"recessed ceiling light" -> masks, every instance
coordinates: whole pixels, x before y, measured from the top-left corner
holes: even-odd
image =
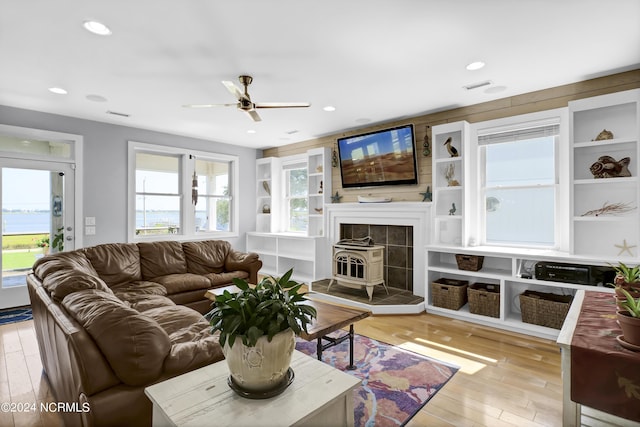
[[[65,89],[58,87],[52,87],[48,88],[49,91],[56,94],[66,95],[68,93]]]
[[[255,134],[256,132],[255,130],[251,129],[246,131],[248,132],[247,133],[251,134]]]
[[[486,65],[484,62],[480,61],[476,61],[471,63],[466,66],[466,69],[471,71],[478,70],[482,68]]]
[[[333,106],[329,105],[324,107],[323,106],[323,110],[329,112],[335,111],[337,109]]]
[[[99,95],[93,94],[88,94],[90,95],[86,95],[86,99],[91,101],[98,102],[105,102],[108,100],[104,97]]]
[[[84,28],[90,32],[95,34],[104,36],[112,34],[111,30],[104,24],[97,21],[85,21],[83,24]]]

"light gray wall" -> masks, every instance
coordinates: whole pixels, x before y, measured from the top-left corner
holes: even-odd
[[[96,235],[83,237],[83,246],[91,246],[102,243],[127,242],[127,145],[129,140],[148,143],[238,156],[240,177],[238,193],[239,197],[239,239],[228,239],[237,250],[245,250],[245,232],[255,230],[256,207],[255,192],[255,159],[262,154],[258,150],[221,143],[128,127],[9,107],[0,105],[0,123],[8,125],[39,129],[81,135],[84,140],[83,168],[83,194],[76,194],[82,199],[83,216],[91,216],[96,218]]]

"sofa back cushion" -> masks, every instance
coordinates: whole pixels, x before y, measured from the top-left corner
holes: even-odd
[[[195,274],[221,273],[224,271],[225,261],[231,249],[230,243],[223,240],[208,240],[206,241],[183,242],[182,244],[189,272]]]
[[[76,270],[91,275],[97,275],[97,273],[82,249],[73,251],[56,253],[39,259],[34,263],[33,268],[35,275],[42,280],[45,279],[48,275],[60,270]]]
[[[142,276],[143,280],[150,280],[156,277],[172,274],[181,274],[187,272],[187,265],[181,243],[176,241],[162,241],[158,242],[148,242],[138,243],[138,247],[140,255],[140,261]]]
[[[46,275],[42,282],[44,287],[49,293],[53,299],[59,302],[63,300],[68,294],[79,291],[93,289],[100,290],[111,294],[111,291],[105,283],[96,274],[92,275],[82,271],[71,269],[62,269]]]
[[[85,253],[101,279],[110,287],[128,282],[141,280],[140,259],[140,255],[136,244],[117,243],[113,244],[105,244],[99,245],[85,249]]]
[[[65,308],[87,331],[94,340],[108,361],[116,375],[125,384],[131,386],[137,386],[149,384],[161,376],[163,369],[164,360],[170,351],[171,343],[168,334],[151,318],[142,314],[131,308],[112,294],[96,290],[86,290],[67,295],[62,303]]]

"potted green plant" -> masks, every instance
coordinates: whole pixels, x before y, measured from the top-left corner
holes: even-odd
[[[618,321],[623,333],[624,341],[635,346],[640,346],[640,298],[635,298],[625,289],[621,287],[621,292],[625,298],[624,300],[618,300],[618,307],[622,309],[617,312]]]
[[[237,388],[251,393],[262,393],[279,388],[290,374],[289,366],[295,346],[295,336],[307,330],[307,326],[317,315],[315,308],[304,303],[307,293],[300,293],[301,283],[291,280],[292,268],[279,278],[266,277],[253,287],[242,279],[233,279],[234,285],[238,288],[238,292],[230,292],[226,289],[223,294],[216,297],[211,310],[205,316],[212,326],[211,333],[220,332],[220,341],[231,375],[231,379]]]
[[[64,247],[64,227],[61,227],[57,229],[57,233],[55,234],[51,243],[51,247],[53,248],[55,252],[59,252],[63,251]]]
[[[614,285],[616,294],[620,299],[624,299],[625,296],[622,290],[626,290],[634,298],[640,297],[640,265],[634,266],[635,267],[628,266],[622,262],[619,262],[617,266],[613,266],[616,273],[614,280]]]

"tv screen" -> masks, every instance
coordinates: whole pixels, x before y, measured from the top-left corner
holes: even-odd
[[[413,124],[337,139],[341,174],[343,188],[351,188],[392,185],[417,184],[417,164],[414,146],[414,137]]]

